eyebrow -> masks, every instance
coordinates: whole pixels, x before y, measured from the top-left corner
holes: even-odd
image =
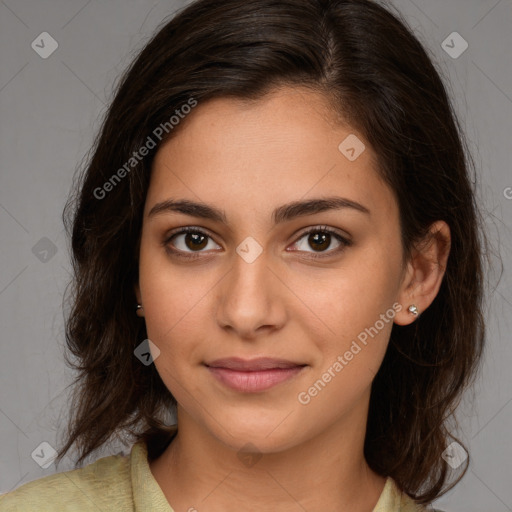
[[[275,225],[303,216],[311,215],[322,212],[332,210],[337,210],[348,208],[370,215],[369,209],[359,203],[352,200],[336,196],[332,197],[294,201],[276,208],[272,214],[272,219]],[[184,199],[177,200],[173,199],[168,199],[154,205],[148,214],[148,218],[167,213],[175,212],[200,218],[207,219],[228,225],[227,217],[224,211],[212,205],[200,202],[195,202],[190,200]]]

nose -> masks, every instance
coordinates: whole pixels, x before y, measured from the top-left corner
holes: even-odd
[[[217,291],[217,323],[225,330],[231,331],[244,340],[255,340],[282,328],[286,321],[285,291],[283,284],[278,278],[271,267],[267,254],[264,250],[255,260],[249,263],[235,252],[231,269],[225,277]]]

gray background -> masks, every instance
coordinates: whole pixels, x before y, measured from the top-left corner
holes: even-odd
[[[65,366],[62,355],[64,343],[62,298],[69,276],[68,246],[60,216],[72,182],[73,173],[90,146],[112,94],[113,83],[167,15],[189,2],[146,0],[66,0],[0,0],[0,108],[1,152],[0,221],[2,241],[0,248],[0,315],[2,328],[0,374],[0,493],[9,491],[26,482],[72,468],[72,457],[66,457],[57,469],[54,464],[43,470],[30,455],[44,441],[56,447],[59,432],[65,425],[71,371]],[[393,3],[406,17],[422,42],[430,49],[441,73],[446,76],[464,129],[468,135],[479,172],[480,199],[485,208],[487,232],[503,260],[504,272],[498,284],[499,267],[490,277],[487,315],[488,341],[482,372],[472,395],[468,395],[459,415],[463,436],[473,458],[469,472],[455,489],[435,503],[438,508],[455,512],[499,512],[512,510],[511,462],[512,391],[510,366],[512,362],[511,265],[512,169],[512,0],[397,0]],[[30,45],[43,32],[47,32],[59,43],[56,51],[44,60]],[[457,59],[450,56],[441,45],[456,30],[470,45]],[[458,41],[446,43],[460,49]],[[104,451],[95,457],[116,453]]]

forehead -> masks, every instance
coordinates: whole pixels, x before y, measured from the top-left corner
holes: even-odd
[[[394,215],[396,207],[392,192],[377,173],[377,157],[362,135],[345,123],[340,122],[326,99],[320,94],[306,89],[284,88],[275,91],[259,100],[250,101],[228,98],[217,98],[198,105],[185,119],[179,131],[159,149],[154,161],[145,211],[145,216],[153,205],[170,197],[182,197],[216,204],[227,210],[231,207],[238,211],[269,211],[277,205],[304,198],[337,194],[372,207],[382,214]]]

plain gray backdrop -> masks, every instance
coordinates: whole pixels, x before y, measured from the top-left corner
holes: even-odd
[[[55,447],[66,421],[71,371],[64,364],[63,295],[69,276],[69,252],[61,217],[75,171],[91,145],[112,94],[113,83],[164,19],[189,2],[147,0],[0,0],[0,105],[1,155],[0,210],[1,242],[0,251],[0,313],[2,334],[0,369],[0,493],[8,492],[29,481],[74,467],[71,452],[59,466],[40,467],[33,455],[45,442]],[[499,264],[490,279],[487,311],[488,341],[481,374],[472,394],[468,394],[459,414],[463,439],[471,453],[471,465],[465,477],[454,489],[435,503],[435,507],[454,512],[503,512],[512,510],[512,375],[511,247],[512,191],[512,0],[397,0],[392,2],[404,15],[422,42],[427,46],[446,81],[472,149],[478,170],[479,198],[484,207],[486,230],[503,261],[503,274],[498,282]],[[117,452],[114,447],[98,454],[95,458]]]

